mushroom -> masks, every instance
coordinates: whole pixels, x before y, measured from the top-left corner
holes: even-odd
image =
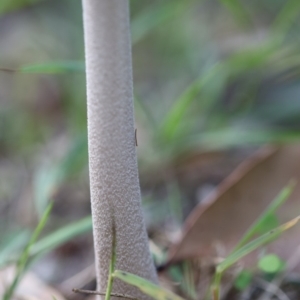
[[[107,286],[109,264],[113,251],[112,246],[115,235],[116,269],[134,273],[157,284],[157,277],[149,249],[148,240],[142,211],[135,144],[131,47],[128,0],[83,0],[83,14],[85,45],[87,89],[88,126],[89,169],[96,269],[98,290],[105,291]],[[135,288],[116,279],[113,288],[113,293],[126,294],[138,299],[150,299]]]

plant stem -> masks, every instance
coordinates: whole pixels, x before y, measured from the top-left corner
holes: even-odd
[[[112,291],[114,277],[112,275],[115,269],[116,253],[116,241],[115,230],[113,230],[112,250],[112,256],[110,262],[109,269],[109,273],[107,287],[105,296],[105,300],[110,300],[111,295]]]
[[[52,204],[53,203],[49,204],[41,218],[41,219],[34,231],[28,243],[20,257],[17,263],[17,268],[15,277],[12,283],[9,287],[5,293],[3,297],[3,300],[10,300],[12,297],[15,290],[28,263],[28,260],[30,255],[30,251],[32,246],[35,242],[46,224],[53,206]]]
[[[116,247],[115,252],[117,259],[115,268],[136,274],[153,282],[158,282],[148,244],[148,238],[142,212],[136,150],[134,118],[131,49],[129,10],[129,0],[82,0],[86,66],[88,129],[89,170],[93,227],[97,283],[97,289],[102,291],[107,289],[107,280],[110,268],[109,264],[112,254],[112,240],[113,230],[115,230]],[[114,284],[114,293],[123,294],[130,294],[133,298],[150,299],[137,290],[118,280]]]
[[[79,293],[91,295],[98,295],[105,296],[106,294],[106,293],[99,291],[86,290],[74,288],[71,290],[75,293]],[[139,300],[128,295],[112,293],[110,295],[114,297],[121,298],[123,298],[131,300]]]
[[[223,272],[222,272],[217,269],[214,278],[213,283],[211,288],[212,294],[212,299],[215,300],[219,300],[220,298],[220,285]]]

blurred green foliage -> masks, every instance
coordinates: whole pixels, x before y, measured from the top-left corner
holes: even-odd
[[[288,140],[299,139],[294,124],[287,124],[291,116],[295,120],[299,113],[299,106],[297,99],[297,69],[299,65],[298,44],[296,36],[300,6],[297,1],[276,1],[276,5],[267,1],[249,3],[237,0],[207,1],[165,1],[131,1],[132,22],[133,55],[136,95],[146,113],[141,117],[137,114],[137,120],[144,119],[141,126],[156,126],[150,136],[142,149],[150,149],[140,158],[144,161],[172,159],[174,155],[196,148],[208,149],[269,142],[285,141],[284,137],[289,136]],[[80,2],[66,0],[62,2],[54,1],[17,1],[3,2],[3,17],[14,20],[21,17],[25,18],[23,33],[24,40],[18,40],[21,49],[32,49],[31,55],[22,56],[22,52],[14,53],[5,53],[0,57],[3,67],[15,67],[21,73],[46,73],[54,76],[34,75],[13,75],[2,74],[1,76],[12,76],[17,90],[22,88],[22,81],[26,82],[27,89],[34,92],[31,96],[31,106],[47,106],[36,93],[40,87],[40,79],[47,85],[52,81],[57,85],[54,89],[57,94],[55,117],[60,113],[60,121],[69,123],[66,129],[76,135],[78,131],[85,132],[86,118],[85,106],[84,75],[68,73],[84,70]],[[32,124],[33,116],[38,114],[27,106],[27,111],[20,112],[18,101],[14,100],[15,107],[9,107],[10,111],[2,111],[5,128],[12,128],[12,132],[2,134],[2,148],[22,149],[29,140],[29,147],[53,134],[50,129],[52,118],[45,125],[43,116]],[[11,124],[10,118],[4,117],[11,113],[19,113],[20,126],[28,129],[26,134]],[[43,40],[38,43],[28,41],[33,29],[39,26],[42,30],[33,30]],[[274,107],[272,94],[275,88],[285,93]],[[225,132],[233,132],[236,139],[226,139],[222,142],[218,137]],[[4,13],[14,9],[19,9],[7,16]],[[8,95],[21,99],[23,95]],[[54,98],[43,100],[52,103]],[[46,47],[53,42],[56,47]],[[13,61],[12,65],[7,65],[6,61]],[[31,127],[42,130],[38,132]],[[27,15],[34,18],[26,19]],[[241,135],[236,134],[237,128]],[[253,132],[254,138],[249,139]]]
[[[244,270],[240,272],[235,280],[234,284],[235,288],[236,288],[241,291],[245,290],[250,284],[252,280],[253,276],[252,272],[245,270]]]
[[[179,156],[191,152],[229,149],[261,145],[267,143],[287,143],[299,140],[300,94],[300,57],[299,52],[300,2],[296,0],[189,0],[131,0],[133,56],[136,117],[138,130],[140,167],[143,172],[161,165],[170,163]],[[0,7],[0,178],[5,184],[0,185],[0,228],[16,229],[33,225],[23,216],[19,218],[14,212],[17,205],[21,211],[26,205],[25,196],[35,199],[34,211],[43,212],[50,199],[56,198],[61,187],[74,181],[87,182],[87,155],[85,81],[81,1],[67,0],[0,0]],[[82,216],[89,211],[88,187],[83,195]],[[0,238],[6,236],[9,241],[7,230],[0,229]],[[16,243],[20,247],[24,242],[22,233]],[[67,202],[75,195],[69,195],[62,198]],[[70,222],[70,216],[57,223]],[[13,179],[5,180],[10,173]],[[75,190],[80,193],[80,188],[76,186]]]

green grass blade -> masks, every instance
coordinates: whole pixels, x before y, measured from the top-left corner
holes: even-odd
[[[184,92],[180,95],[165,118],[160,130],[163,138],[169,141],[176,136],[179,126],[183,120],[184,116],[194,100],[203,92],[205,88],[217,81],[226,82],[227,78],[233,78],[238,76],[242,73],[264,67],[275,50],[277,45],[276,41],[270,40],[261,47],[247,51],[242,51],[231,56],[222,62],[216,64],[199,77],[186,88]]]
[[[90,216],[82,219],[59,229],[56,231],[41,239],[37,243],[33,244],[30,250],[30,255],[33,256],[42,253],[50,251],[55,248],[61,245],[75,237],[79,235],[92,230],[92,221]]]
[[[173,138],[184,115],[191,104],[201,91],[203,87],[222,71],[222,65],[218,64],[214,66],[203,75],[198,78],[189,86],[187,88],[182,94],[176,101],[172,107],[172,108],[166,117],[161,128],[161,131],[164,137],[169,140]]]
[[[299,132],[295,131],[278,131],[265,129],[261,128],[255,129],[231,128],[224,128],[221,130],[208,131],[203,133],[188,136],[184,141],[184,146],[189,149],[201,146],[207,150],[212,150],[230,148],[239,146],[252,145],[259,145],[269,143],[289,143],[299,141]]]
[[[112,245],[112,256],[110,261],[109,270],[108,280],[106,292],[105,296],[105,300],[110,300],[111,295],[112,291],[114,277],[113,276],[114,271],[115,271],[116,253],[116,235],[115,230],[113,230]]]
[[[300,216],[297,217],[282,225],[272,230],[252,241],[242,247],[238,250],[227,257],[223,262],[218,265],[217,270],[218,273],[221,273],[245,256],[252,252],[253,251],[266,244],[273,240],[285,231],[291,228],[296,225],[299,221],[300,220]]]
[[[130,273],[118,270],[117,270],[113,273],[113,277],[117,278],[123,281],[140,289],[142,292],[151,297],[158,300],[183,300],[182,298],[169,291],[166,290],[150,282],[149,281],[138,276]]]
[[[73,72],[84,72],[85,70],[85,66],[83,61],[62,61],[60,62],[53,62],[37,64],[32,64],[23,66],[17,70],[21,73],[34,73],[53,74],[61,74]]]
[[[237,76],[242,73],[264,67],[270,61],[270,57],[278,50],[278,41],[275,39],[269,39],[263,44],[253,49],[251,49],[240,51],[227,58],[227,60],[223,62],[230,73],[231,76]]]
[[[283,204],[289,197],[295,188],[296,182],[295,180],[291,180],[287,185],[288,186],[284,187],[278,195],[271,203],[267,208],[262,214],[248,230],[244,235],[237,245],[233,251],[233,253],[249,242],[250,239],[254,237],[254,235],[260,232],[260,230],[269,219],[272,215],[274,215],[278,208],[283,205]]]
[[[0,66],[0,71],[7,72],[29,74],[27,73],[38,74],[62,74],[78,72],[85,72],[85,66],[83,61],[62,61],[60,62],[50,62],[38,64],[35,64],[35,63],[22,66],[16,69],[1,67]]]
[[[65,226],[49,234],[35,243],[30,247],[30,258],[34,257],[36,259],[44,255],[54,249],[62,245],[73,238],[80,235],[90,231],[91,233],[92,227],[92,220],[90,216]],[[18,254],[17,256],[18,251],[17,250],[9,252],[5,255],[3,260],[0,260],[0,268],[6,265],[9,263],[17,261]],[[1,259],[1,253],[0,256]]]
[[[196,290],[194,277],[191,269],[189,268],[191,267],[190,262],[186,261],[185,261],[180,265],[174,265],[169,268],[168,269],[168,275],[170,279],[174,282],[180,283],[179,285],[178,283],[178,288],[185,294],[183,295],[187,295],[189,299],[197,299],[197,292]]]
[[[184,284],[186,288],[186,292],[189,299],[195,300],[198,298],[197,295],[197,289],[195,285],[195,282],[194,273],[191,267],[191,263],[187,261],[183,262],[183,270],[184,280]]]
[[[109,277],[106,291],[105,296],[105,300],[110,300],[112,292],[113,282],[114,277],[112,277],[113,271],[112,265],[112,261],[111,261],[109,269]],[[113,258],[112,259],[113,261]]]
[[[49,204],[44,213],[33,233],[28,243],[20,257],[17,263],[17,268],[16,275],[12,283],[9,287],[5,293],[3,297],[3,300],[9,300],[12,298],[13,294],[26,267],[30,256],[30,250],[32,246],[35,242],[39,236],[44,227],[45,226],[50,214],[53,205]]]
[[[30,253],[30,257],[42,255],[56,248],[77,236],[78,236],[92,230],[92,221],[90,215],[78,221],[74,222],[59,229],[51,233],[38,241],[31,246],[29,253]],[[6,255],[4,262],[0,260],[0,268],[6,264],[6,261],[16,261],[17,257],[16,252],[12,252],[14,253],[10,255]]]

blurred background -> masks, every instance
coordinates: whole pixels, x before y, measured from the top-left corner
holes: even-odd
[[[164,250],[178,240],[184,220],[197,205],[244,160],[265,144],[284,145],[298,142],[300,135],[300,2],[296,0],[255,0],[251,1],[233,0],[131,0],[131,19],[136,123],[138,143],[137,147],[144,209],[149,235]],[[32,270],[44,282],[52,285],[67,297],[72,298],[70,288],[83,286],[93,280],[93,249],[91,232],[88,172],[84,55],[81,0],[0,0],[0,266],[7,265],[27,242],[49,202],[53,200],[54,206],[38,246],[34,248]]]

